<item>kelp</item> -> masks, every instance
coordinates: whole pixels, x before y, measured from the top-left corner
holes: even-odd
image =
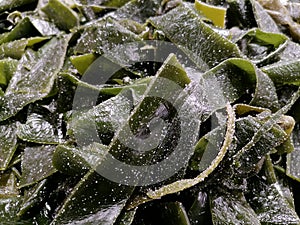
[[[267,32],[280,33],[280,31],[276,23],[275,22],[265,9],[261,6],[259,2],[254,0],[251,0],[252,8],[257,26],[259,28],[262,30]]]
[[[1,125],[0,128],[0,139],[2,140],[0,145],[1,147],[1,154],[0,161],[1,165],[0,169],[2,170],[6,170],[16,150],[17,146],[16,126],[16,124],[14,123],[8,123],[10,124]]]
[[[292,134],[292,139],[294,147],[294,151],[290,153],[287,155],[286,166],[286,172],[287,176],[291,177],[291,178],[296,180],[299,181],[300,177],[300,172],[298,168],[299,158],[299,135],[298,137],[299,130],[297,129],[295,129]]]
[[[7,58],[20,59],[23,55],[24,54],[27,47],[33,47],[34,45],[47,40],[50,38],[44,37],[33,37],[31,38],[22,38],[22,39],[6,43],[1,44],[0,47],[0,58],[3,59]]]
[[[44,6],[41,10],[53,21],[55,25],[63,30],[67,31],[74,27],[79,25],[79,18],[77,14],[70,8],[66,5],[60,1],[54,0],[49,0],[48,4]]]
[[[125,204],[132,192],[134,188],[129,186],[123,186],[113,182],[101,177],[98,173],[92,171],[87,173],[77,185],[72,192],[68,197],[54,220],[53,224],[67,224],[76,222],[78,224],[84,224],[88,223],[97,224],[113,224],[121,212]],[[74,208],[76,208],[76,214],[74,214]],[[111,195],[112,192],[116,193],[115,195]],[[79,205],[82,207],[77,207]]]
[[[1,1],[0,8],[0,12],[2,12],[6,10],[10,10],[16,8],[16,7],[25,6],[28,4],[35,3],[38,1],[36,0],[22,0],[18,1],[10,0],[3,0],[5,1]]]
[[[122,7],[117,9],[115,12],[107,14],[113,18],[118,20],[123,19],[129,19],[140,23],[144,23],[149,17],[154,16],[156,15],[161,5],[162,1],[160,0],[149,1],[145,0],[132,0]]]
[[[59,38],[53,39],[37,52],[30,50],[26,51],[26,52],[21,59],[16,71],[11,79],[4,96],[0,100],[1,109],[0,116],[0,122],[14,115],[26,105],[30,103],[38,100],[48,95],[50,92],[54,83],[56,76],[62,66],[64,57],[66,52],[67,42],[70,36],[64,36]],[[45,56],[44,58],[40,58],[41,56]]]
[[[220,63],[226,59],[233,57],[241,57],[240,52],[235,44],[232,43],[215,32],[207,25],[203,22],[197,13],[185,3],[163,15],[158,17],[150,18],[149,22],[156,28],[163,31],[168,38],[188,55],[191,57],[193,62],[202,70],[206,70]],[[197,40],[196,44],[192,46],[190,40]],[[198,27],[199,31],[195,32],[193,27]]]
[[[27,119],[26,124],[18,124],[17,129],[17,135],[21,140],[31,142],[43,144],[57,144],[59,143],[59,139],[57,135],[56,133],[55,135],[55,128],[46,120],[40,115],[36,114],[32,113],[34,114],[29,115]]]
[[[252,193],[249,193],[249,202],[252,206],[257,214],[259,221],[263,224],[299,224],[299,218],[292,207],[289,204],[287,200],[283,195],[281,186],[277,183],[271,184],[267,184],[263,181],[259,179],[255,180],[251,180],[250,186],[255,185],[255,188]]]
[[[9,59],[2,59],[4,60],[0,60],[0,85],[3,86],[7,86],[7,84],[8,84],[16,69],[18,61],[17,60]]]
[[[265,32],[257,29],[250,30],[236,41],[242,52],[252,60],[252,62],[260,66],[267,63],[270,64],[278,59],[278,55],[282,52],[285,47],[287,43],[287,37],[284,35]]]
[[[180,180],[168,185],[164,186],[159,189],[154,191],[150,191],[147,193],[148,197],[153,198],[159,198],[164,195],[170,194],[171,193],[175,193],[191,187],[203,181],[218,165],[222,160],[226,153],[232,141],[232,140],[234,133],[235,117],[234,113],[230,107],[230,106],[227,107],[228,115],[228,119],[226,131],[226,135],[223,143],[218,154],[217,155],[204,171],[199,174],[196,178],[192,179],[190,179]]]
[[[220,27],[220,28],[224,28],[225,26],[225,21],[226,9],[221,7],[217,7],[212,5],[206,4],[200,1],[196,0],[195,3],[195,8],[208,19],[212,21],[214,25]]]
[[[19,187],[24,187],[29,185],[34,184],[53,174],[56,171],[52,164],[52,156],[55,149],[55,147],[50,145],[43,145],[45,146],[32,147],[28,147],[24,149],[24,154],[22,157],[22,161],[21,165],[22,169],[22,175],[20,179]]]
[[[298,43],[299,4],[292,2],[284,4],[277,1],[231,0],[187,1],[135,0],[15,1],[3,0],[0,5],[0,119],[0,224],[95,224],[128,225],[169,224],[179,225],[198,224],[299,224],[299,112],[299,63],[300,47]]]
[[[298,38],[299,40],[299,24],[293,20],[293,19],[285,5],[281,2],[277,0],[273,0],[268,2],[260,1],[259,1],[262,6],[266,9],[268,10],[268,12],[273,19],[279,26],[283,26],[287,27],[289,32],[293,39],[297,41]]]
[[[6,33],[2,36],[0,38],[0,44],[4,44],[3,43],[12,41],[25,37],[30,37],[31,34],[34,34],[34,29],[31,23],[30,22],[29,18],[26,17],[20,21],[10,32]]]
[[[296,61],[282,62],[280,62],[266,66],[262,69],[271,79],[277,83],[286,84],[300,85],[299,84],[299,77],[298,79],[299,73],[298,75],[299,67],[299,62],[297,59]]]
[[[227,224],[250,224],[257,225],[261,224],[254,211],[247,202],[245,198],[242,193],[212,193],[210,197],[210,201],[213,224],[223,224],[225,220]]]

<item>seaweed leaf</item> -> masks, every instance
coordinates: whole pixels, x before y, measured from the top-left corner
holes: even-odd
[[[17,125],[13,123],[9,123],[5,125],[0,125],[0,154],[0,170],[6,170],[16,150],[17,146],[16,126]]]
[[[241,57],[241,53],[235,44],[224,38],[212,30],[209,26],[204,23],[194,10],[189,7],[185,2],[181,5],[161,16],[150,18],[148,21],[156,28],[163,31],[169,40],[170,40],[186,53],[197,66],[203,71],[204,71],[217,65],[228,58],[237,57]]]
[[[18,124],[17,129],[17,135],[20,139],[25,141],[43,144],[58,144],[59,140],[57,135],[55,135],[55,130],[53,126],[40,115],[34,113],[30,115],[29,115],[27,119],[26,124]]]
[[[246,224],[259,225],[261,224],[258,217],[254,211],[247,202],[243,194],[244,193],[232,193],[212,193],[210,196],[210,204],[212,216],[213,224],[226,224],[231,225]]]
[[[5,60],[0,60],[0,85],[2,86],[6,86],[10,80],[12,76],[16,69],[18,62],[17,60],[9,59],[3,59]]]
[[[63,2],[56,0],[49,0],[47,5],[44,6],[41,10],[45,13],[46,13],[49,18],[53,20],[56,25],[60,28],[67,31],[74,27],[79,25],[79,18],[76,12],[74,11],[65,4]]]
[[[81,36],[76,45],[74,50],[75,54],[81,54],[96,53],[100,54],[109,52],[111,48],[115,48],[119,44],[131,42],[136,41],[142,40],[136,35],[122,26],[117,21],[113,19],[108,17],[93,24],[85,28]]]
[[[288,224],[290,225],[295,224],[299,224],[300,220],[295,211],[290,205],[287,200],[283,195],[282,189],[278,183],[268,184],[263,181],[259,179],[252,179],[249,183],[252,193],[249,193],[248,199],[250,204],[253,208],[257,215],[259,220],[263,224]]]
[[[178,192],[191,187],[203,181],[218,165],[221,162],[225,155],[232,141],[234,133],[235,125],[235,117],[234,112],[229,104],[227,105],[228,119],[227,124],[226,135],[222,146],[218,154],[208,167],[195,178],[191,179],[187,179],[179,180],[173,183],[164,186],[158,189],[153,191],[151,190],[147,192],[147,196],[154,199],[160,198],[165,195]]]
[[[221,28],[224,28],[225,26],[226,8],[213,6],[213,5],[206,4],[198,0],[196,0],[195,3],[195,8],[202,14],[207,18],[211,20],[215,26],[217,26]]]
[[[97,172],[89,171],[74,188],[62,207],[51,224],[79,224],[103,224],[112,225],[116,220],[132,192],[135,187],[126,186],[111,182],[101,177]]]
[[[52,164],[52,156],[54,152],[55,148],[55,146],[47,145],[43,145],[45,146],[29,147],[25,148],[23,157],[22,158],[22,174],[19,185],[19,188],[34,184],[40,181],[56,172],[56,171]]]
[[[66,50],[70,36],[65,36],[58,38],[54,38],[46,44],[37,52],[28,49],[21,59],[17,68],[7,88],[4,96],[0,98],[0,103],[1,107],[0,112],[0,122],[14,115],[21,110],[24,106],[41,99],[47,96],[50,92],[54,83],[57,74],[62,67],[64,58],[66,53]]]
[[[20,0],[16,1],[12,0],[3,0],[2,2],[1,0],[0,7],[0,12],[2,12],[6,10],[10,10],[14,8],[22,6],[33,3],[37,2],[37,0]]]

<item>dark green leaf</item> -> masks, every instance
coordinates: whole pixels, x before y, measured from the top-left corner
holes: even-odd
[[[8,166],[12,158],[17,147],[17,146],[16,125],[13,122],[12,124],[2,125],[0,125],[0,170],[5,170]]]
[[[275,147],[284,141],[287,137],[286,132],[279,127],[276,123],[280,122],[283,115],[290,109],[292,105],[296,102],[300,95],[300,88],[291,98],[289,102],[283,107],[275,113],[269,116],[262,114],[262,121],[249,117],[248,121],[244,119],[240,120],[247,123],[252,123],[250,126],[257,131],[252,131],[253,135],[252,137],[244,140],[240,139],[240,141],[244,141],[248,143],[239,145],[243,146],[234,157],[234,163],[239,169],[241,166],[243,164],[252,167],[261,160],[261,156],[271,151],[270,148]],[[253,148],[257,148],[260,144],[265,145],[264,147],[260,148],[258,152],[254,151],[248,151]],[[250,135],[243,130],[245,127],[241,125],[241,129],[237,129],[237,131],[247,133],[246,136]],[[248,157],[246,152],[252,152],[255,156]],[[242,155],[244,155],[242,164],[238,161],[241,159]],[[243,170],[247,173],[246,166]],[[269,148],[265,146],[270,145]],[[250,121],[253,120],[253,122]]]
[[[29,103],[39,100],[47,96],[50,92],[54,83],[57,74],[62,66],[70,36],[64,36],[59,38],[54,38],[46,44],[37,52],[28,49],[20,61],[16,71],[11,79],[4,96],[0,98],[0,103],[1,107],[0,112],[0,122],[14,115]]]
[[[277,25],[270,15],[267,12],[259,3],[258,1],[252,0],[251,1],[252,7],[254,16],[257,24],[258,28],[266,32],[280,33],[279,29]]]
[[[256,225],[260,225],[260,221],[254,211],[247,202],[243,194],[244,193],[213,193],[210,197],[210,202],[213,224],[216,225],[222,225],[220,224],[229,225],[240,225],[247,224]]]
[[[190,223],[186,212],[184,207],[183,206],[180,202],[169,202],[171,203],[166,203],[159,206],[164,209],[166,210],[161,211],[161,215],[157,215],[161,218],[157,218],[160,224],[166,224],[170,222],[168,221],[172,221],[172,223],[179,225],[190,225]]]
[[[210,210],[209,206],[208,197],[207,193],[203,192],[200,191],[197,196],[191,207],[188,212],[188,217],[190,221],[191,225],[206,224],[212,224]]]
[[[249,28],[256,27],[256,22],[253,14],[252,5],[250,0],[229,0],[228,3],[227,16],[228,24],[227,24],[230,28],[236,26],[241,28],[242,29],[246,28],[245,29]]]
[[[159,198],[165,195],[175,193],[191,187],[198,184],[198,183],[203,182],[205,178],[207,178],[209,174],[213,172],[217,167],[224,157],[232,142],[235,130],[235,115],[230,105],[227,105],[228,118],[227,123],[225,138],[220,150],[217,155],[211,162],[207,168],[199,174],[196,178],[190,179],[183,179],[164,186],[156,190],[151,190],[147,192],[147,196],[154,199]]]
[[[157,13],[160,6],[161,0],[150,0],[152,1],[146,0],[131,0],[131,1],[122,7],[118,9],[114,12],[109,14],[109,16],[113,17],[113,18],[118,20],[125,19],[130,19],[140,23],[144,23],[150,16],[155,16]]]
[[[273,111],[277,110],[279,107],[278,99],[275,87],[273,81],[264,73],[260,70],[256,68],[256,88],[255,93],[251,102],[250,103],[255,106],[267,108],[271,109]]]
[[[79,142],[82,143],[88,144],[95,141],[99,141],[105,137],[112,137],[114,133],[127,119],[130,113],[133,103],[128,97],[129,95],[120,94],[114,97],[113,97],[91,109],[86,112],[80,114],[75,116],[71,120],[69,133],[74,135],[75,137],[80,138]],[[97,137],[97,134],[94,134],[96,129],[101,136]]]
[[[136,214],[137,208],[131,210],[127,210],[125,209],[118,218],[114,225],[131,225],[134,219]]]
[[[20,180],[19,187],[23,187],[34,184],[40,181],[56,172],[56,171],[52,164],[52,158],[55,148],[55,146],[47,145],[43,145],[45,146],[30,147],[26,147],[24,151],[24,155],[22,157],[22,164],[21,162],[22,170],[22,176]]]
[[[114,183],[103,178],[97,172],[90,171],[74,188],[55,218],[53,224],[57,224],[61,225],[66,224],[75,224],[82,225],[86,224],[95,225],[103,224],[104,225],[113,225],[131,194],[134,188],[129,186],[125,186]]]
[[[33,3],[37,2],[37,0],[17,0],[19,1],[11,0],[4,0],[0,2],[0,12],[2,12],[6,10],[10,10],[14,8],[22,6]]]
[[[13,41],[22,38],[24,38],[32,36],[33,33],[34,35],[34,29],[35,29],[31,23],[28,17],[26,17],[20,21],[14,28],[14,29],[0,37],[0,44],[4,44],[2,43]]]
[[[239,173],[244,174],[250,173],[255,171],[257,165],[264,155],[271,152],[274,148],[282,143],[287,137],[286,133],[277,125],[273,124],[273,125],[266,126],[266,123],[250,116],[239,120],[238,120],[236,124],[236,134],[237,144],[236,151],[238,151],[236,156],[233,156],[237,159],[240,158],[240,162],[235,161],[238,165],[239,169]],[[263,128],[268,128],[263,132],[258,132],[263,130]]]
[[[156,109],[159,106],[160,102],[155,102],[155,104],[149,105],[147,101],[145,96],[152,91],[156,91],[160,89],[158,85],[160,85],[159,78],[169,79],[179,85],[183,87],[190,81],[183,69],[180,65],[176,59],[175,55],[170,55],[163,66],[156,76],[152,81],[146,91],[144,97],[138,105],[134,109],[132,114],[129,119],[122,123],[107,151],[117,150],[122,153],[118,147],[120,135],[121,131],[126,132],[125,126],[127,122],[132,120],[132,128],[136,130],[141,125],[141,121],[135,118],[147,118],[146,116],[152,114]],[[101,179],[97,173],[90,171],[85,177],[75,188],[71,196],[67,199],[66,203],[63,207],[60,214],[59,213],[57,221],[76,221],[77,219],[72,210],[72,205],[77,203],[75,203],[72,196],[80,196],[81,200],[85,198],[81,192],[87,185],[90,186],[91,181],[94,186],[95,184],[94,180],[96,176],[100,180],[97,185],[103,180],[103,182],[108,182],[108,181]],[[107,208],[106,204],[97,204],[97,207],[91,205],[95,203],[88,202],[90,203],[86,203],[88,208],[85,212],[80,209],[79,215],[85,215],[89,212],[91,207],[93,207],[93,211],[96,210],[100,210],[98,215],[97,212],[93,217],[98,223],[103,220],[103,224],[110,224],[114,221],[113,216],[108,222],[106,216],[102,216],[103,212],[102,213],[103,208]],[[126,188],[130,192],[134,189],[122,185],[118,185],[114,193],[117,195],[119,194],[123,195],[123,199],[129,196],[124,196],[124,192],[118,192]],[[98,163],[96,163],[97,169],[101,171],[102,165],[106,157],[102,156],[103,157],[98,157]],[[125,203],[122,199],[122,203],[118,204],[113,207],[117,207],[115,211],[118,214],[112,214],[118,216]],[[98,191],[94,199],[101,202],[102,200],[98,199]],[[168,91],[164,94],[171,94],[172,92]],[[145,179],[141,177],[137,177],[138,180]],[[84,155],[81,152],[79,155],[80,156]],[[113,196],[107,196],[106,198],[110,198]],[[93,167],[92,163],[89,164]],[[83,224],[83,221],[79,222]],[[167,100],[169,98],[166,96]],[[89,220],[88,218],[85,222]],[[129,134],[124,135],[128,136]],[[76,198],[76,200],[80,197]],[[89,159],[90,157],[86,158]]]
[[[300,84],[300,75],[299,71],[300,65],[300,61],[298,60],[293,60],[291,61],[285,62],[281,62],[269,65],[262,68],[263,71],[272,79],[274,83],[279,84],[293,84],[299,86]]]
[[[226,127],[224,126],[218,126],[220,127],[216,128],[207,134],[202,137],[198,142],[195,147],[194,154],[190,162],[190,165],[193,170],[202,171],[206,169],[218,155],[221,149],[224,137],[225,137]]]
[[[43,192],[47,183],[47,180],[45,179],[38,183],[33,187],[29,190],[26,190],[24,196],[24,198],[22,204],[18,213],[18,216],[22,216],[28,211],[40,203],[44,197],[44,193]]]
[[[144,207],[141,207],[140,211],[138,211],[135,219],[133,223],[133,224],[137,225],[145,225],[156,224],[163,225],[161,224],[180,225],[190,225],[189,219],[186,212],[185,208],[182,203],[177,201],[173,202],[166,201],[168,202],[154,202]]]
[[[252,62],[260,66],[265,64],[274,62],[279,56],[279,55],[284,49],[287,44],[288,39],[285,35],[273,33],[265,32],[259,29],[252,29],[248,31],[248,32],[241,36],[237,43],[243,53],[252,60]]]
[[[0,178],[0,199],[12,197],[17,197],[19,194],[19,192],[16,185],[17,185],[17,181],[16,177],[14,173],[10,171],[10,172],[1,173]]]
[[[76,54],[81,54],[96,53],[100,54],[105,53],[111,49],[111,48],[115,48],[118,44],[126,43],[134,41],[139,41],[140,39],[139,37],[119,24],[117,21],[110,18],[105,19],[100,21],[85,28],[74,50]]]
[[[64,173],[72,175],[81,174],[87,173],[89,169],[95,168],[101,161],[105,156],[108,150],[107,146],[96,143],[92,143],[91,145],[85,146],[81,148],[77,148],[60,145],[58,145],[54,153],[53,158],[53,164],[56,169]]]
[[[22,140],[30,142],[45,144],[55,144],[59,143],[59,141],[58,137],[55,133],[55,128],[47,121],[40,115],[34,113],[30,115],[29,115],[27,119],[26,124],[18,124],[17,131],[17,136]]]
[[[286,174],[290,177],[300,182],[300,164],[299,166],[300,158],[300,146],[299,131],[299,127],[297,126],[295,130],[293,132],[291,138],[292,138],[294,147],[294,151],[290,153],[287,155],[286,170]]]
[[[16,186],[17,184],[16,178],[13,172],[9,171],[0,175],[0,219],[2,224],[20,224],[29,225],[33,223],[29,220],[30,221],[21,221],[17,214],[20,208],[23,198],[20,194]]]
[[[295,211],[290,205],[287,200],[283,195],[282,189],[278,183],[268,184],[263,181],[256,178],[257,179],[252,179],[249,183],[251,191],[247,197],[250,204],[256,213],[261,224],[285,224],[290,225],[295,224],[299,224],[300,220]]]
[[[186,4],[184,3],[164,15],[150,18],[149,22],[156,28],[163,31],[170,40],[186,53],[197,66],[203,71],[217,65],[228,58],[235,57],[242,57],[236,45],[221,36],[215,32],[207,25],[203,22],[197,13]]]

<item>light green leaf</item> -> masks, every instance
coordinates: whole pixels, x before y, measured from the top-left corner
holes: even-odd
[[[10,80],[12,76],[16,69],[18,62],[17,60],[11,59],[7,58],[9,59],[6,59],[0,60],[0,85],[6,86]]]
[[[85,55],[74,56],[70,57],[70,59],[72,63],[76,68],[81,75],[85,74],[84,73],[88,68],[96,59],[97,57],[93,54],[83,54]]]
[[[223,28],[225,27],[226,12],[226,8],[224,7],[220,7],[208,4],[205,3],[198,0],[195,1],[195,6],[196,10],[197,10],[208,19],[212,21],[214,25],[218,27]]]
[[[46,13],[49,18],[60,28],[66,31],[68,31],[72,28],[79,25],[79,17],[75,11],[74,11],[65,4],[63,2],[56,0],[49,0],[47,5],[44,6],[41,10],[45,13]]]

